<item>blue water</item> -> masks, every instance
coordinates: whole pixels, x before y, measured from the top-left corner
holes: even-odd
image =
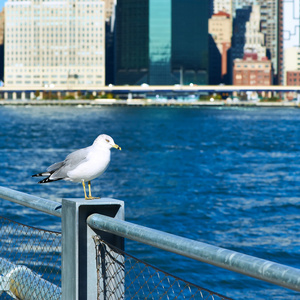
[[[299,252],[300,248],[299,222],[300,216],[300,110],[284,108],[196,108],[164,107],[160,108],[122,107],[0,107],[0,185],[50,199],[83,196],[81,184],[60,181],[39,186],[36,179],[30,175],[42,171],[51,164],[62,159],[73,150],[90,145],[100,133],[107,133],[122,147],[122,151],[113,150],[111,163],[107,171],[99,178],[92,182],[93,194],[124,200],[126,204],[126,217],[128,221],[281,263],[300,268]],[[236,299],[300,299],[300,294],[295,292],[198,262],[129,241],[126,247],[127,251],[171,273],[204,287]],[[34,226],[60,231],[60,219],[37,212],[0,199],[0,215]]]

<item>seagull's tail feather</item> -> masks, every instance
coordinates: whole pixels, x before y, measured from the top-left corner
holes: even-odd
[[[60,178],[50,179],[50,176],[56,171],[51,171],[53,172],[47,172],[39,173],[31,176],[33,177],[37,177],[48,176],[37,183],[40,183],[38,184],[46,183],[54,181],[62,180],[64,178]]]
[[[39,184],[51,182],[61,180],[64,178],[51,179],[49,178],[51,175],[49,177],[45,178],[37,183],[39,183]]]
[[[38,177],[49,176],[53,173],[47,172],[42,172],[44,173],[40,173],[32,175],[32,177]]]

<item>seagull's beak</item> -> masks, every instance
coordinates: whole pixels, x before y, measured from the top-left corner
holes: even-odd
[[[117,148],[115,149],[121,150],[121,147],[116,144],[115,144],[111,146],[115,148]]]

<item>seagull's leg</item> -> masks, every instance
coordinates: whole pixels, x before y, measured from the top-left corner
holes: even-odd
[[[92,197],[91,190],[91,183],[92,182],[88,181],[89,193],[89,197],[87,198],[91,200],[94,199],[98,199],[101,197]]]
[[[92,199],[93,198],[91,192],[91,183],[89,180],[88,182],[89,194],[89,198]]]
[[[86,189],[84,180],[82,180],[83,189],[84,191],[85,199],[88,200],[89,199],[86,194]]]

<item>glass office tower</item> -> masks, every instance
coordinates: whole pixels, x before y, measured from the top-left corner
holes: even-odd
[[[172,21],[171,17],[172,5],[172,0],[149,0],[149,67],[148,80],[149,84],[154,85],[166,84],[166,85],[174,83],[170,76],[171,72],[171,45]]]
[[[209,48],[208,29],[209,7],[209,0],[184,0],[172,0],[172,73],[176,78],[176,83],[188,84],[192,83],[201,85],[208,84]]]
[[[249,21],[250,15],[252,11],[252,6],[244,6],[244,7],[236,10],[235,17],[233,20],[233,30],[232,43],[231,48],[228,53],[228,62],[229,60],[227,73],[228,75],[228,83],[231,84],[233,83],[233,71],[232,67],[233,65],[233,61],[238,58],[242,59],[244,55],[245,38],[246,30],[246,23]]]
[[[147,81],[149,65],[149,5],[148,0],[118,0],[116,8],[115,44],[115,84],[140,84]]]
[[[193,83],[196,84],[208,84],[208,32],[209,0],[118,0],[116,19],[116,44],[115,51],[116,55],[115,68],[115,84],[121,85],[125,84],[136,85],[147,83],[151,85],[160,85],[185,84]]]

